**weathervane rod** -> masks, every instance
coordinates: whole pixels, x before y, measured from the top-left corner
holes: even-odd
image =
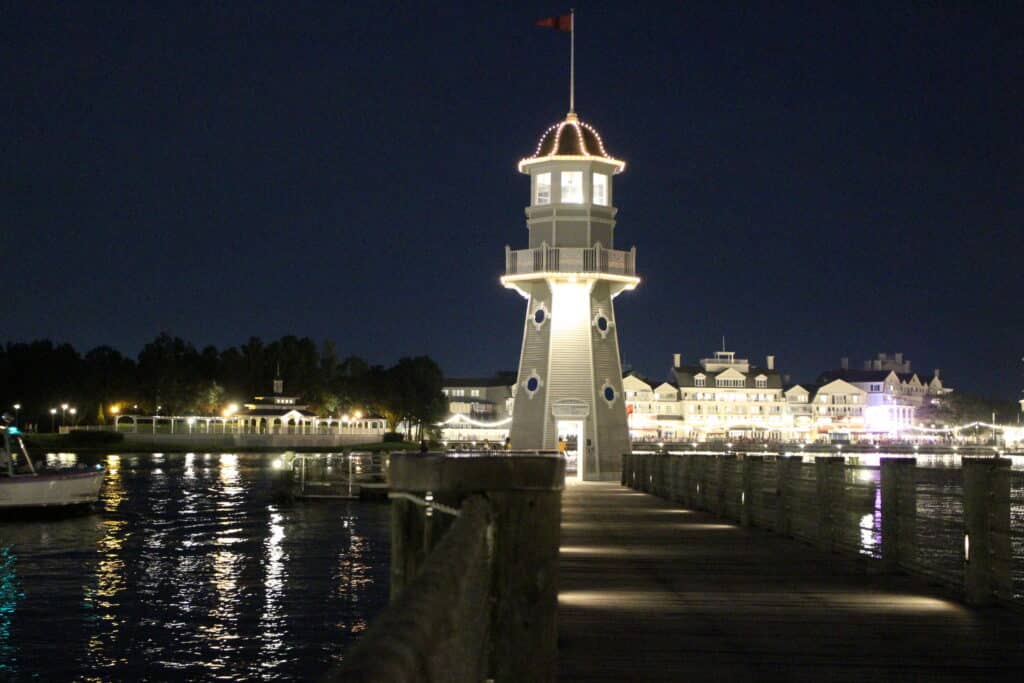
[[[574,112],[574,57],[575,53],[574,46],[575,24],[575,9],[570,9],[570,67],[570,113]]]

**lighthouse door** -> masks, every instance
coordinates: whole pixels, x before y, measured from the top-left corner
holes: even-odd
[[[573,474],[582,479],[582,459],[580,455],[586,441],[584,425],[584,420],[566,420],[562,419],[557,421],[558,440],[559,448],[566,457],[566,474]]]

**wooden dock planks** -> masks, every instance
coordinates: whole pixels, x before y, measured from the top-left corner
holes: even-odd
[[[739,527],[705,513],[678,509],[663,500],[610,483],[571,483],[564,490],[560,564],[559,623],[560,681],[868,681],[879,680],[966,681],[1019,680],[1024,673],[1024,616],[1006,608],[970,609],[936,587],[908,577],[868,575],[862,564],[765,531]]]

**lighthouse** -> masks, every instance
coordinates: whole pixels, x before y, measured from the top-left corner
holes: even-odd
[[[518,170],[530,178],[530,202],[525,211],[529,236],[527,249],[506,249],[506,269],[501,284],[519,292],[527,301],[510,436],[512,449],[556,450],[561,440],[576,450],[578,478],[586,480],[618,479],[622,454],[630,451],[614,302],[621,292],[634,289],[639,283],[635,268],[636,250],[616,250],[614,244],[615,217],[613,178],[625,169],[625,162],[610,155],[596,129],[580,119],[571,108],[565,119],[544,131],[532,155],[519,161]]]

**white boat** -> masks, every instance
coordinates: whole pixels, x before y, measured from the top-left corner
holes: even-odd
[[[105,471],[101,465],[90,468],[85,468],[50,470],[37,467],[30,458],[19,431],[14,425],[2,424],[8,420],[0,420],[0,509],[56,508],[87,505],[97,502]]]

